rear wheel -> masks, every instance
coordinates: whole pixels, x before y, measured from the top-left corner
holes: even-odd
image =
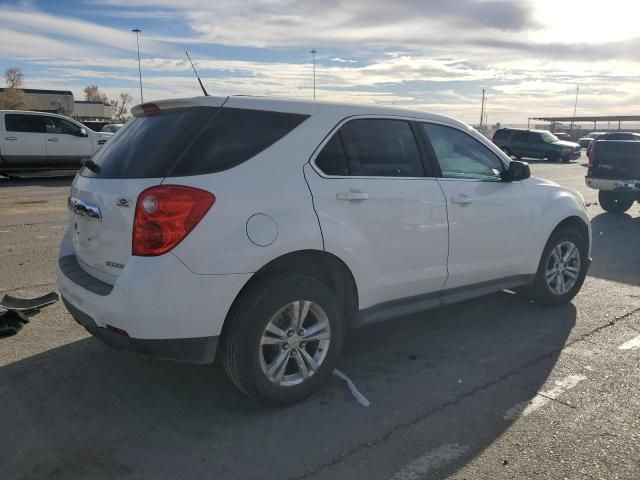
[[[533,300],[537,303],[547,306],[557,306],[570,302],[579,291],[584,281],[588,266],[588,243],[577,230],[569,228],[563,228],[554,232],[549,239],[543,253],[531,292]]]
[[[231,323],[223,338],[223,362],[228,375],[238,388],[252,398],[274,404],[289,404],[302,400],[317,390],[332,371],[341,352],[345,334],[345,322],[334,292],[323,283],[312,277],[296,274],[283,274],[260,281],[247,291],[237,302],[227,321]]]
[[[633,204],[635,200],[633,196],[627,194],[616,192],[601,190],[599,192],[599,202],[601,206],[605,211],[618,214],[626,212]]]

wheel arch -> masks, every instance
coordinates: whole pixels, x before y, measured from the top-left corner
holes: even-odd
[[[249,289],[259,282],[272,275],[292,273],[309,275],[323,282],[336,293],[340,305],[349,324],[359,309],[358,291],[356,281],[350,269],[341,259],[329,252],[318,250],[299,250],[285,254],[270,261],[253,274],[236,296],[227,314],[222,328],[221,337],[224,336],[230,322],[228,321],[238,302]]]

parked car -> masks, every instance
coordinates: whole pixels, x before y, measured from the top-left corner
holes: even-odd
[[[125,125],[123,124],[108,124],[103,126],[101,130],[102,132],[111,133],[115,133]]]
[[[598,136],[602,135],[606,132],[591,132],[578,140],[579,145],[580,144],[581,148],[588,148],[593,139],[594,139]]]
[[[572,140],[571,135],[565,132],[554,132],[553,135],[560,140],[569,141],[571,141]]]
[[[493,142],[508,155],[519,159],[524,157],[531,158],[546,159],[553,162],[559,161],[568,162],[571,160],[580,158],[581,152],[580,146],[577,143],[564,141],[559,139],[548,131],[540,130],[532,130],[508,128],[501,128],[496,131],[493,137]]]
[[[594,145],[596,141],[605,140],[621,140],[636,141],[640,141],[640,134],[632,132],[611,132],[609,133],[603,133],[602,135],[598,135],[589,145],[587,149],[587,157],[590,158],[592,151]]]
[[[528,164],[512,160],[471,127],[443,115],[390,108],[233,96],[168,100],[132,108],[133,119],[86,164],[73,181],[69,197],[70,223],[59,250],[58,288],[69,311],[88,331],[113,346],[163,358],[196,363],[213,362],[217,351],[231,380],[247,396],[274,403],[293,403],[316,391],[334,369],[349,329],[519,286],[539,304],[553,306],[568,303],[580,289],[590,263],[590,225],[581,195],[551,182],[530,177]]]
[[[586,184],[590,187],[599,190],[599,203],[604,210],[613,213],[622,213],[628,210],[635,201],[640,201],[640,138],[636,140],[599,140],[593,143],[586,180]]]
[[[62,169],[67,170],[78,169],[81,165],[81,160],[92,155],[110,138],[112,134],[94,132],[73,119],[60,115],[39,112],[19,111],[0,111],[0,175],[11,175],[41,170]]]

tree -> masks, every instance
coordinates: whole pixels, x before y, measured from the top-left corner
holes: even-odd
[[[133,99],[127,92],[120,92],[118,100],[111,100],[109,103],[112,109],[112,115],[115,121],[117,121],[120,123],[124,123],[128,117],[128,111],[127,104],[131,103]]]
[[[31,108],[31,105],[23,90],[20,89],[23,83],[24,76],[20,69],[16,67],[10,67],[5,72],[6,87],[2,93],[0,93],[0,109],[15,110],[27,110]]]
[[[107,95],[101,91],[97,85],[91,85],[84,88],[85,100],[94,102],[98,102],[102,103],[106,105],[110,103],[109,102]]]

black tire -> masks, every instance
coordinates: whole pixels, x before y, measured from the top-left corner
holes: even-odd
[[[563,156],[562,158],[562,162],[565,163],[570,163],[571,160],[569,156]]]
[[[530,298],[540,305],[553,307],[565,304],[571,301],[579,291],[585,279],[588,268],[588,240],[581,235],[578,230],[567,227],[556,230],[549,239],[543,251],[534,283],[529,292]],[[580,257],[580,268],[573,286],[565,294],[559,294],[552,291],[546,279],[547,270],[547,266],[551,260],[551,256],[554,249],[564,242],[571,242],[577,247]]]
[[[241,391],[253,399],[271,404],[284,405],[300,401],[318,390],[333,370],[341,353],[346,332],[346,327],[343,311],[338,303],[336,294],[327,285],[312,277],[300,274],[281,274],[262,279],[248,289],[235,303],[227,319],[228,325],[223,335],[222,344],[223,363],[228,376]],[[261,367],[261,339],[266,327],[273,315],[290,303],[304,300],[308,300],[320,306],[329,320],[331,336],[327,354],[317,370],[298,385],[282,386],[271,381]],[[283,368],[287,369],[288,359]]]
[[[558,153],[554,151],[551,151],[546,154],[546,158],[551,162],[557,162],[560,158],[559,154]]]
[[[636,199],[632,196],[627,194],[616,192],[601,190],[599,190],[599,202],[602,208],[609,213],[620,214],[626,212],[633,204]]]

